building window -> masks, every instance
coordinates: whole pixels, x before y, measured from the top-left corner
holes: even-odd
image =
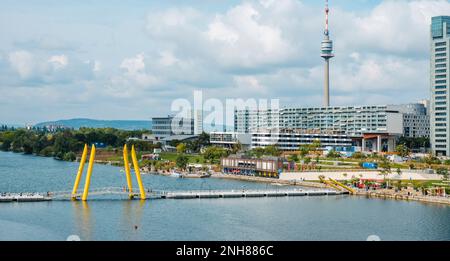
[[[438,69],[434,71],[436,72],[434,73],[446,73],[446,69]],[[445,78],[444,76],[443,78]]]
[[[444,112],[438,112],[440,113],[435,113],[435,116],[444,116],[448,115]]]
[[[437,95],[446,94],[446,91],[436,91],[435,94]]]
[[[446,68],[446,64],[444,63],[442,64],[438,64],[434,67],[439,68]]]
[[[437,63],[446,62],[446,58],[439,58],[441,59],[436,59],[435,62]]]
[[[435,78],[439,79],[446,78],[446,75],[436,75]]]
[[[441,46],[445,46],[446,44],[446,42],[436,42],[435,45],[436,47]]]
[[[446,50],[446,48],[444,47],[442,48],[437,48],[436,47],[435,52],[445,52]]]
[[[434,55],[437,57],[445,57],[446,55],[446,53],[438,53]]]
[[[434,98],[436,99],[434,100],[446,100],[446,96],[438,96]]]
[[[438,107],[434,109],[438,111],[441,110],[445,110],[448,108],[444,107]]]
[[[441,102],[436,102],[435,105],[446,105],[446,102],[444,101],[439,101]]]
[[[445,84],[446,82],[446,80],[437,80],[436,79],[435,84]]]
[[[438,85],[434,87],[437,89],[446,89],[447,86],[445,85]]]

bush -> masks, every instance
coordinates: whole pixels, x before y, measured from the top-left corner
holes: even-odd
[[[335,151],[336,150],[330,150],[326,156],[328,158],[337,158],[341,157],[341,154],[340,153]]]
[[[68,152],[64,154],[63,159],[65,161],[75,161],[76,159],[76,154],[73,152]]]
[[[53,148],[52,146],[48,146],[46,147],[39,152],[39,155],[47,157],[53,156],[54,150],[53,152]]]
[[[311,162],[311,158],[309,157],[305,157],[304,160],[304,164],[309,164]]]
[[[358,152],[353,153],[352,158],[357,159],[361,159],[365,158],[365,155],[361,152],[358,151]]]
[[[446,178],[448,175],[448,170],[445,168],[438,168],[436,171],[436,173],[440,175],[444,175]]]

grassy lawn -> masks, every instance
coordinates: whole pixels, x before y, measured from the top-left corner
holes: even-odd
[[[191,163],[205,163],[205,161],[202,155],[192,154],[185,154],[188,158],[188,162]],[[162,152],[160,155],[162,160],[167,160],[175,162],[179,154],[178,153],[166,152]]]

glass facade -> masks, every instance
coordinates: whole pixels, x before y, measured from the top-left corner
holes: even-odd
[[[444,26],[446,26],[447,36],[449,35],[450,31],[450,16],[437,16],[439,17],[434,17],[432,18],[431,33],[433,39],[437,39],[445,37],[444,36]]]
[[[449,112],[449,96],[448,92],[449,84],[449,77],[447,69],[448,65],[448,51],[450,47],[450,16],[439,16],[432,18],[431,27],[431,71],[430,69],[431,91],[431,142],[433,153],[439,156],[450,156],[450,148],[446,144],[450,144],[450,140],[446,139],[450,134],[447,128],[450,124],[448,117],[446,117]]]

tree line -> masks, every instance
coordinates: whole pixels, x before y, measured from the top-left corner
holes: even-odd
[[[72,161],[76,159],[76,154],[80,152],[83,148],[84,144],[100,144],[114,148],[118,148],[127,143],[135,145],[137,150],[150,150],[157,146],[144,141],[134,140],[128,140],[128,138],[135,137],[141,137],[143,133],[148,133],[148,130],[142,130],[128,131],[111,128],[81,128],[77,130],[71,129],[64,129],[54,132],[50,132],[43,129],[12,129],[6,128],[0,130],[0,150],[6,151],[21,152],[28,154],[33,154],[41,156],[54,157],[57,159]]]

